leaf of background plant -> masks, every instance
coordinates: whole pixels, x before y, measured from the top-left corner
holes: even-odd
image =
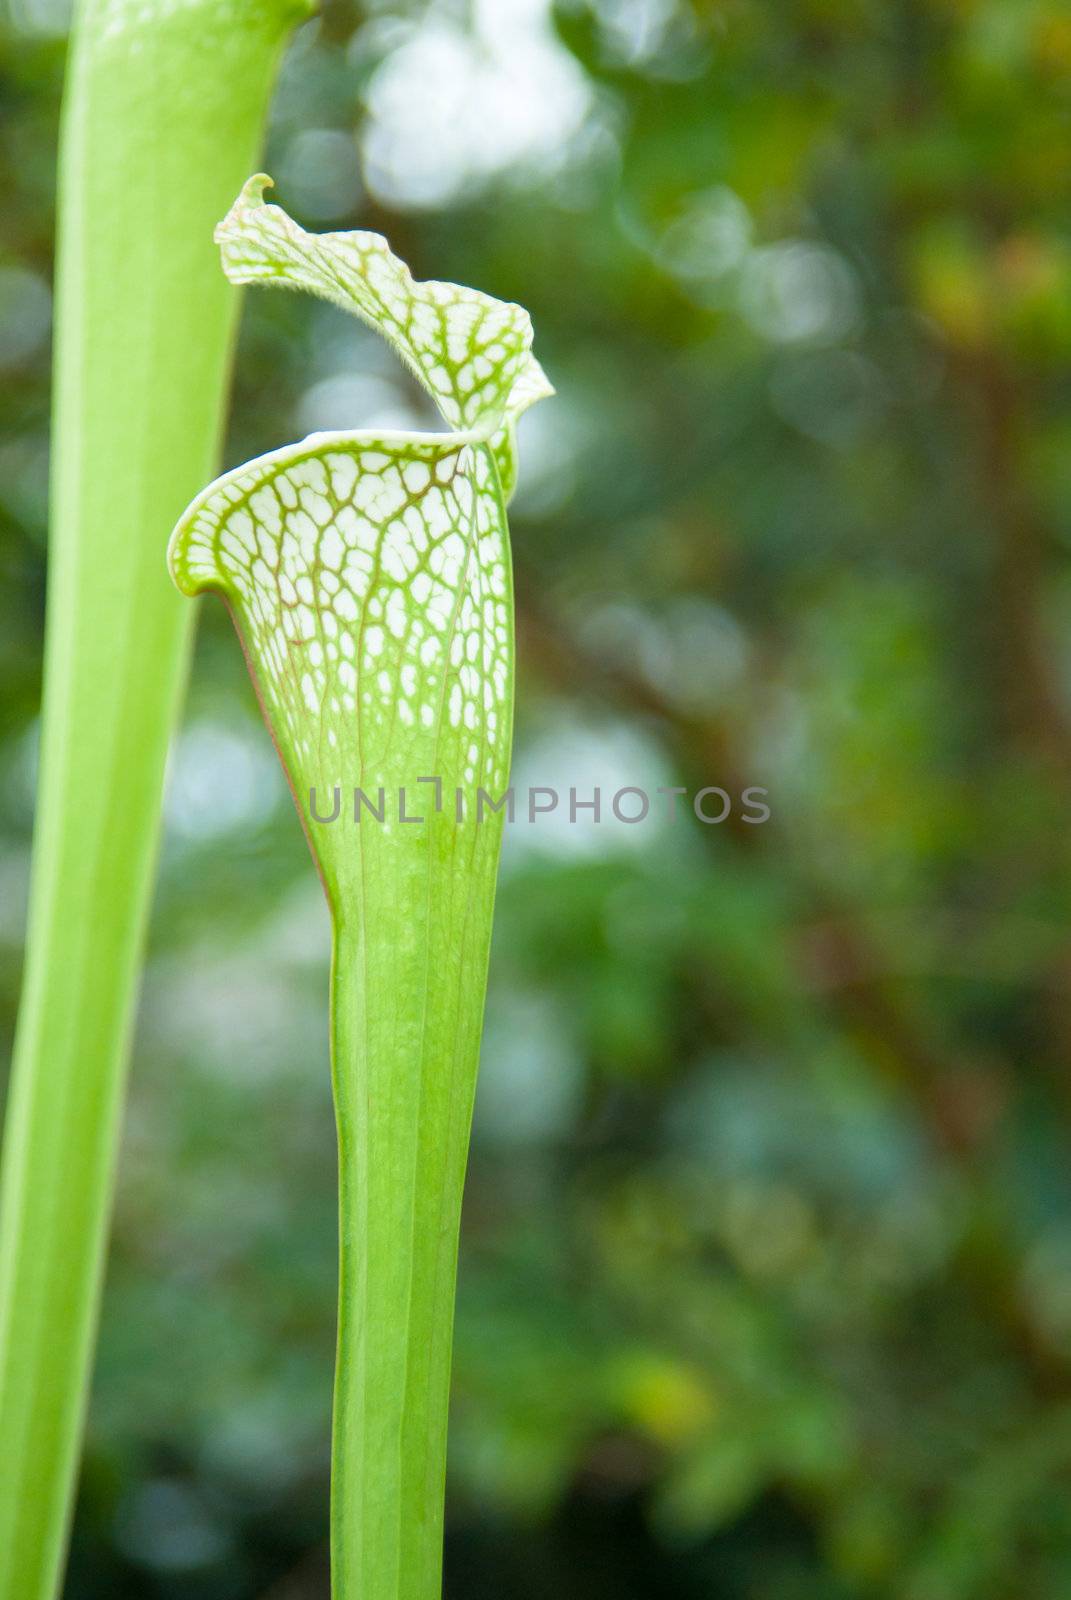
[[[237,301],[219,276],[209,231],[252,160],[285,34],[307,7],[294,0],[86,0],[76,19],[66,86],[61,161],[51,532],[42,754],[26,969],[5,1130],[0,1219],[0,1600],[47,1600],[59,1587],[96,1325],[136,982],[154,865],[165,758],[185,676],[192,621],[161,570],[166,530],[216,462]]]
[[[513,697],[513,614],[504,491],[514,479],[513,427],[520,410],[551,390],[532,355],[530,319],[521,309],[454,285],[415,282],[379,236],[367,233],[309,236],[261,198],[266,178],[252,178],[217,234],[232,281],[294,284],[334,300],[381,331],[431,394],[452,431],[440,434],[338,433],[316,435],[229,472],[197,498],[177,527],[170,550],[173,576],[184,593],[217,590],[232,608],[259,695],[326,889],[333,920],[332,1053],[340,1154],[340,1308],[333,1467],[332,1554],[335,1594],[365,1600],[429,1600],[439,1593],[447,1413],[458,1229],[481,1029],[502,814],[483,807],[480,789],[497,802],[508,782]]]

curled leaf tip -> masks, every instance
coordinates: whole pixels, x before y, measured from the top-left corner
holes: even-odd
[[[240,228],[244,217],[247,213],[263,205],[265,189],[274,188],[274,181],[269,174],[257,173],[248,178],[227,214],[217,225],[214,232],[214,242],[222,246],[236,229]]]
[[[529,314],[520,306],[457,284],[416,280],[381,235],[363,230],[311,235],[294,222],[282,208],[262,200],[269,178],[261,174],[249,180],[216,233],[225,273],[236,284],[264,283],[307,290],[359,317],[381,334],[420,381],[450,428],[502,437],[496,455],[507,494],[513,482],[510,425],[525,408],[553,392],[532,350],[533,335]]]

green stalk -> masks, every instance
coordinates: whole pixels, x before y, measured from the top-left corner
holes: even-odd
[[[254,156],[282,42],[303,6],[290,0],[88,0],[77,18],[67,81],[61,147],[53,493],[41,771],[27,960],[5,1130],[0,1205],[0,1600],[51,1600],[60,1582],[94,1340],[138,966],[152,881],[165,757],[187,666],[192,617],[168,584],[162,560],[167,530],[217,459],[237,296],[218,276],[210,229]]]
[[[439,434],[341,433],[315,435],[229,472],[195,500],[176,528],[171,549],[172,574],[184,593],[220,592],[230,607],[327,894],[333,922],[332,1055],[340,1170],[340,1280],[332,1487],[332,1582],[336,1600],[437,1600],[440,1584],[447,1421],[458,1230],[481,1031],[502,813],[487,810],[480,791],[498,804],[509,778],[514,665],[512,589],[505,500],[514,478],[513,426],[521,410],[551,391],[531,351],[531,324],[522,309],[454,285],[415,282],[379,236],[367,233],[309,236],[263,199],[264,178],[252,179],[218,231],[226,271],[235,281],[291,284],[333,299],[380,330],[433,396],[450,431]]]
[[[332,985],[332,1049],[339,1149],[340,1196],[339,1315],[332,1458],[332,1588],[338,1600],[435,1597],[440,1588],[447,1425],[458,1236],[486,977],[489,918],[480,906],[470,937],[461,936],[458,961],[427,998],[422,1042],[397,1027],[398,1008],[427,985],[428,942],[411,940],[409,953],[386,986],[364,976],[369,935],[340,930],[336,937]],[[395,901],[398,920],[425,915],[432,872],[414,875],[413,892]],[[378,943],[384,952],[397,946],[377,915]],[[497,854],[499,828],[493,824],[486,845]]]

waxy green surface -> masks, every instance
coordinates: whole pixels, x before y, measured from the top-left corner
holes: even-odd
[[[265,111],[286,35],[308,9],[303,0],[79,0],[66,75],[60,162],[46,659],[27,953],[0,1163],[0,1600],[53,1600],[60,1587],[92,1363],[137,987],[154,872],[166,757],[187,671],[193,616],[168,581],[163,558],[168,532],[191,495],[216,470],[238,298],[220,275],[210,232],[255,158]]]

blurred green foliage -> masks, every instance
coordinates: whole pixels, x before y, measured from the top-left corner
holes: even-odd
[[[447,1563],[448,1600],[768,1600],[1062,1600],[1071,1593],[1071,1039],[1068,802],[1071,791],[1071,15],[1060,0],[492,0],[329,4],[295,42],[276,102],[266,158],[282,202],[307,225],[380,229],[420,275],[466,282],[529,306],[558,399],[525,421],[514,530],[521,651],[518,782],[767,787],[772,821],[508,829],[461,1265]],[[177,744],[69,1596],[74,1600],[309,1600],[326,1595],[327,1434],[334,1309],[334,1163],[326,1052],[326,913],[225,616],[206,607],[185,730]],[[65,20],[61,0],[6,0],[0,53],[0,1024],[9,1043],[21,956],[43,610],[52,182]],[[259,293],[247,300],[229,461],[318,428],[420,419],[419,402],[372,339],[329,308]]]

